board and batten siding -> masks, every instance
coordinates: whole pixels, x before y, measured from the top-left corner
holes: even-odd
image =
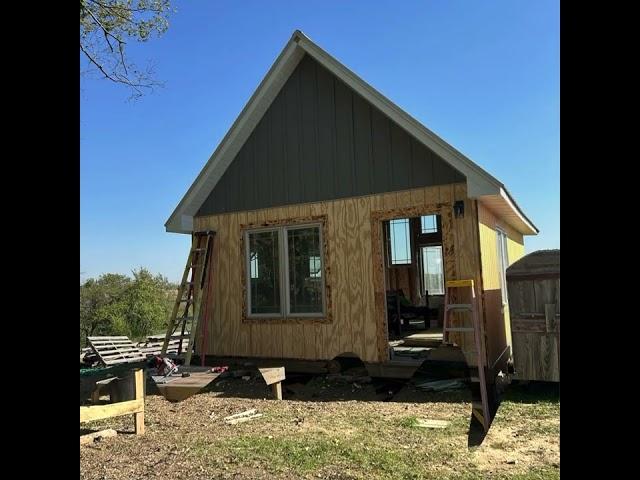
[[[507,235],[507,254],[509,266],[524,255],[524,236],[498,218],[480,202],[478,202],[478,227],[480,242],[480,251],[482,272],[483,302],[485,321],[488,331],[492,333],[487,336],[487,346],[490,359],[495,359],[504,349],[508,345],[513,348],[508,304],[503,310],[498,257],[496,228],[502,229]]]
[[[198,211],[197,216],[236,212],[362,196],[428,186],[447,185],[466,181],[464,176],[409,134],[308,55],[305,55],[291,75],[237,155]]]
[[[380,334],[374,293],[376,289],[372,251],[372,213],[393,211],[436,204],[444,204],[443,209],[449,213],[455,200],[465,200],[465,217],[452,219],[449,238],[443,238],[445,249],[451,256],[449,276],[455,278],[473,278],[479,281],[479,258],[475,201],[466,198],[466,184],[453,184],[439,187],[427,187],[389,193],[264,209],[195,217],[196,230],[214,229],[217,233],[214,247],[212,296],[209,305],[208,332],[205,353],[209,355],[287,358],[319,360],[330,360],[343,353],[354,353],[366,362],[383,362],[388,359],[381,353],[381,347],[387,341],[386,336]],[[242,322],[243,291],[242,278],[242,265],[245,260],[241,247],[241,225],[323,215],[327,216],[329,263],[332,310],[331,323],[274,321]],[[201,344],[198,340],[196,347],[199,354]]]

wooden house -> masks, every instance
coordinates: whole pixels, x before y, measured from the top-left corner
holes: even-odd
[[[538,233],[502,183],[406,113],[304,35],[296,31],[166,223],[166,231],[188,234],[209,230],[215,232],[206,318],[202,318],[207,338],[195,344],[198,355],[314,360],[330,360],[342,355],[357,356],[370,367],[395,362],[388,322],[387,299],[390,291],[402,290],[408,304],[436,308],[442,301],[445,280],[473,279],[480,304],[479,313],[485,332],[487,366],[508,361],[511,341],[504,273],[508,265],[524,255],[524,236]],[[409,321],[402,335],[420,333],[420,318]],[[428,333],[441,328],[441,321],[430,319],[421,326]]]

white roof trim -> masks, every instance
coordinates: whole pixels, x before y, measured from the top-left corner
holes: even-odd
[[[417,121],[314,43],[300,31],[296,30],[283,50],[211,157],[165,224],[167,232],[190,233],[193,228],[193,217],[206,199],[244,143],[273,101],[305,53],[312,57],[426,146],[464,175],[467,180],[467,194],[470,198],[499,197],[512,209],[514,216],[522,218],[522,222],[516,222],[523,234],[534,234],[538,231],[526,218],[504,189],[504,185],[464,155]]]

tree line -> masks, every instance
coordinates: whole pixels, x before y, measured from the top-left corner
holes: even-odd
[[[125,335],[134,341],[139,341],[152,334],[164,333],[177,293],[177,285],[170,282],[160,274],[154,275],[143,267],[132,272],[132,276],[110,273],[103,274],[97,278],[90,278],[80,284],[80,346],[85,347],[87,336],[112,335]]]

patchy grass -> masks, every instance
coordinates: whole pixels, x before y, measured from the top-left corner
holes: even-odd
[[[232,386],[246,391],[234,392],[233,396],[222,390],[197,395],[177,404],[172,404],[157,396],[147,397],[147,431],[144,436],[124,435],[81,449],[81,478],[118,480],[143,477],[205,479],[215,478],[286,479],[290,478],[347,480],[364,479],[559,479],[559,396],[548,392],[536,393],[512,387],[507,393],[490,430],[482,445],[469,449],[467,445],[471,406],[469,397],[454,391],[449,398],[441,393],[432,398],[406,387],[397,397],[403,401],[381,402],[373,390],[356,392],[357,400],[323,401],[322,390],[314,400],[299,401],[292,397],[282,403],[264,398],[259,386],[238,379]],[[222,420],[223,416],[255,408],[265,416],[243,424],[227,425]],[[132,431],[131,419],[124,417],[99,422],[100,426]],[[449,420],[450,425],[442,430],[416,427],[419,419]],[[344,394],[333,392],[348,399],[352,386],[347,385]],[[319,389],[327,387],[321,382],[315,382]]]

